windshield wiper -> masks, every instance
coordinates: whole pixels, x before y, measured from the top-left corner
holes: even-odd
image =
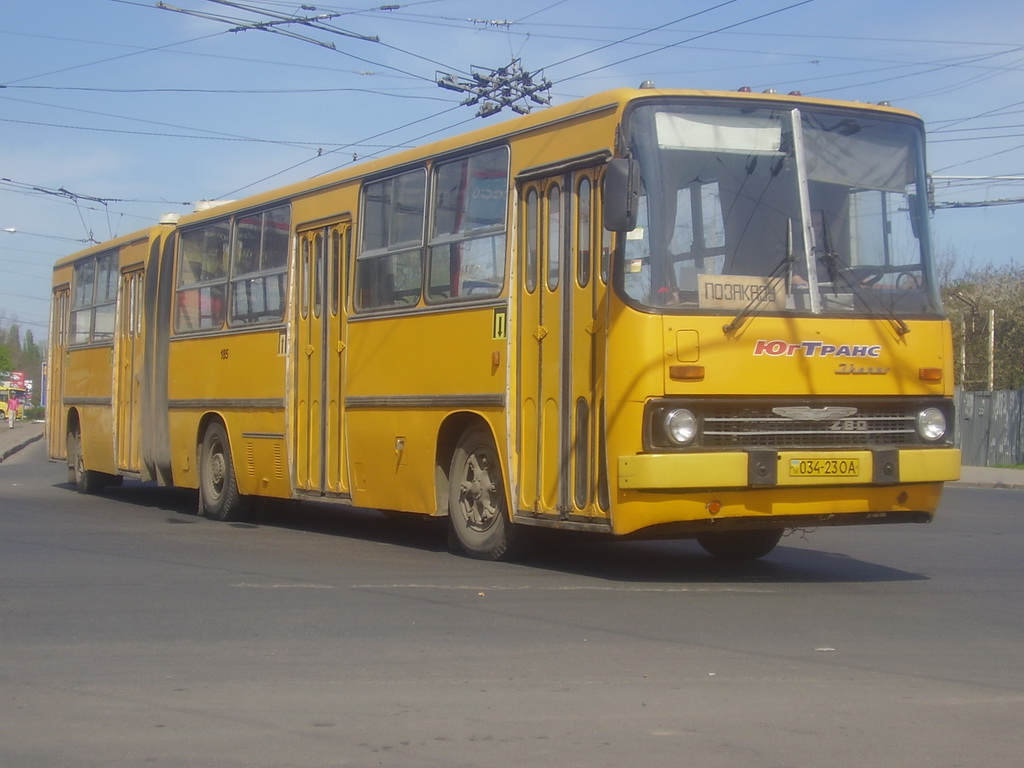
[[[723,333],[728,334],[740,329],[748,318],[758,313],[765,304],[775,295],[775,291],[780,283],[784,281],[786,295],[789,295],[792,280],[793,246],[792,218],[788,222],[786,237],[786,253],[784,257],[766,278],[766,283],[763,291],[759,291],[741,311],[733,318],[731,322],[723,326]]]
[[[850,269],[842,261],[839,255],[834,251],[824,210],[821,211],[821,220],[825,251],[823,255],[818,256],[818,260],[824,264],[833,287],[833,295],[838,294],[837,285],[840,281],[848,288],[855,298],[860,301],[868,312],[889,321],[897,333],[901,337],[910,332],[910,327],[890,309],[886,309],[878,306],[856,281],[850,278]]]

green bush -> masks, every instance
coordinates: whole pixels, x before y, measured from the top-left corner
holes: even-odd
[[[30,408],[25,408],[22,412],[21,417],[26,420],[32,421],[45,419],[45,408],[41,407],[32,407]]]

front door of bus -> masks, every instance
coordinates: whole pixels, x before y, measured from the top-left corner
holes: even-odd
[[[344,398],[346,330],[344,319],[344,301],[351,226],[348,219],[302,230],[298,233],[298,294],[296,323],[294,412],[296,416],[294,424],[296,487],[299,491],[314,495],[346,496],[349,492],[344,433]]]
[[[141,414],[140,395],[143,348],[142,332],[144,277],[144,269],[132,269],[122,272],[119,284],[117,342],[115,407],[116,413],[116,428],[115,433],[118,469],[135,473],[141,470],[140,449],[140,428]]]
[[[521,409],[519,429],[520,471],[518,509],[531,514],[588,522],[607,521],[606,474],[604,470],[602,430],[603,382],[609,241],[603,233],[599,214],[600,169],[590,168],[523,182],[520,186],[521,235],[520,260],[520,309]]]

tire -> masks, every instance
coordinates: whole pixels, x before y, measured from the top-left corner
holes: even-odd
[[[449,544],[473,558],[487,560],[498,560],[507,558],[511,555],[515,529],[509,518],[508,506],[500,460],[489,430],[481,426],[473,426],[462,435],[453,454],[449,476]]]
[[[74,486],[79,493],[93,495],[101,493],[106,486],[106,475],[97,471],[85,469],[80,432],[76,429],[68,433],[67,438],[68,473],[68,482]]]
[[[226,431],[221,422],[212,422],[206,429],[200,449],[199,468],[199,484],[200,504],[203,515],[209,519],[228,522],[242,519],[245,515],[247,506],[245,498],[239,493]]]
[[[760,530],[735,531],[702,535],[697,537],[698,544],[715,557],[722,559],[737,561],[758,559],[770,553],[778,543],[783,534],[784,529],[766,529]]]

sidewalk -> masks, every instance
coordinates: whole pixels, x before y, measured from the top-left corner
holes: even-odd
[[[988,467],[973,467],[963,466],[961,470],[961,479],[950,484],[966,487],[1024,490],[1024,470]]]
[[[43,438],[45,425],[42,423],[28,422],[20,420],[16,421],[14,427],[10,428],[7,421],[3,420],[0,424],[0,461],[3,461],[29,445]]]
[[[995,468],[991,467],[970,467],[966,466],[961,468],[961,478],[950,484],[965,487],[994,488],[1024,490],[1024,470]],[[0,462],[31,444],[43,438],[45,425],[41,423],[18,421],[13,429],[9,429],[5,420],[0,426]]]

